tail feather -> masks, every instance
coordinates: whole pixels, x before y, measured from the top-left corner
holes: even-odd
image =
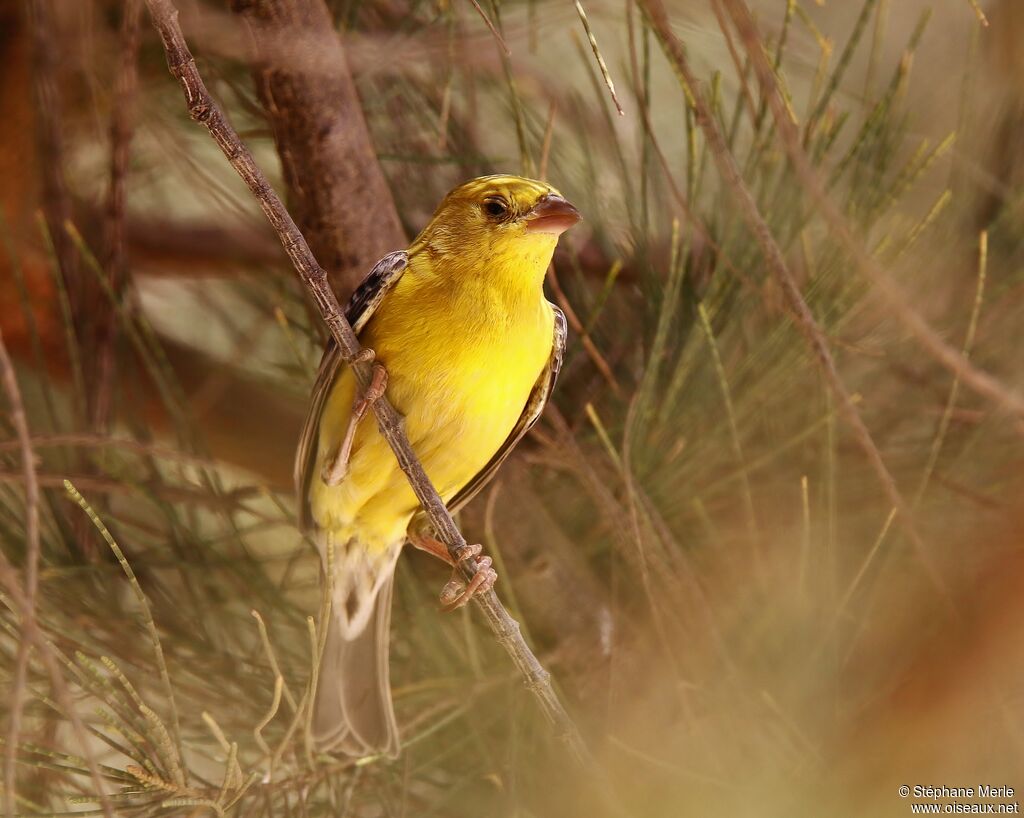
[[[395,558],[390,555],[374,565],[376,576],[366,582],[340,571],[338,579],[343,591],[335,598],[320,666],[313,716],[313,738],[318,749],[325,752],[338,752],[355,757],[380,754],[396,757],[400,748],[399,735],[391,698],[389,674],[389,635]]]

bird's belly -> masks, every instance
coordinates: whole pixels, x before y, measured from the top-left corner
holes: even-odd
[[[407,435],[434,486],[447,502],[483,468],[513,430],[551,350],[551,328],[538,321],[539,326],[493,338],[470,339],[458,349],[432,344],[429,337],[420,336],[417,343],[384,343],[367,336],[366,343],[376,349],[389,374],[388,397],[404,416]],[[328,487],[319,478],[320,462],[311,485],[311,509],[319,527],[334,531],[340,538],[355,538],[369,548],[382,550],[404,539],[407,525],[419,505],[390,448],[369,415],[356,432],[348,474],[338,486]],[[320,458],[335,448],[346,427],[354,391],[354,379],[349,371],[343,372],[328,402],[321,424]]]

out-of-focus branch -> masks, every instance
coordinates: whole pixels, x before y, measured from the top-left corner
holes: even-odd
[[[16,432],[21,450],[26,516],[26,544],[24,570],[26,609],[22,615],[21,632],[11,689],[10,713],[4,763],[4,810],[6,815],[13,815],[16,801],[16,766],[18,742],[27,683],[28,664],[31,647],[31,634],[35,625],[35,610],[38,582],[38,565],[40,550],[39,515],[39,485],[26,414],[11,361],[0,334],[0,374],[10,407],[11,420]]]
[[[344,300],[376,259],[407,244],[389,188],[375,152],[343,50],[323,0],[232,0],[230,7],[244,19],[251,35],[256,86],[274,134],[288,190],[289,205],[316,258],[322,263],[338,296]]]
[[[280,247],[269,231],[251,228],[247,225],[231,226],[195,221],[166,219],[156,220],[128,216],[125,227],[127,244],[137,270],[142,267],[147,275],[176,278],[201,277],[236,277],[241,270],[253,275],[255,268],[277,268],[285,259]]]
[[[550,264],[547,273],[547,280],[551,287],[559,306],[564,310],[568,321],[574,332],[580,335],[582,344],[597,369],[606,380],[617,397],[622,397],[622,391],[614,374],[606,360],[593,342],[562,289],[557,277],[554,264]]]
[[[236,171],[259,202],[338,345],[344,360],[352,366],[361,388],[367,389],[371,378],[371,363],[358,361],[361,347],[330,286],[326,273],[318,263],[298,228],[253,158],[208,92],[187,46],[177,20],[177,12],[171,0],[147,0],[153,21],[160,34],[166,52],[169,70],[181,85],[190,115],[206,127]],[[550,677],[523,638],[518,623],[510,616],[493,591],[475,597],[497,639],[507,651],[549,720],[573,756],[585,768],[593,770],[594,762],[575,725],[553,689]],[[479,568],[477,560],[457,560],[467,543],[412,450],[405,432],[402,418],[386,397],[374,402],[373,409],[381,432],[391,447],[416,496],[441,540],[445,543],[454,563],[465,566],[461,571],[468,582]]]
[[[138,84],[137,63],[140,39],[142,0],[125,0],[121,30],[121,51],[115,84],[115,94],[110,126],[110,183],[106,211],[106,273],[110,277],[111,288],[119,298],[129,280],[125,242],[125,191],[133,131],[134,103]],[[115,305],[107,304],[96,324],[96,342],[97,378],[95,390],[90,392],[90,419],[95,430],[104,431],[110,420],[117,356],[116,341],[118,324],[113,315]]]
[[[161,346],[184,395],[190,400],[190,419],[201,432],[202,438],[213,457],[255,473],[272,488],[286,490],[291,488],[295,445],[300,433],[303,419],[300,401],[258,383],[228,365],[216,361],[195,348],[162,338]],[[171,423],[155,385],[141,390],[144,397],[146,417],[165,425]],[[210,378],[217,378],[221,385],[212,398],[197,406],[191,399],[208,385]],[[138,362],[136,378],[149,379]],[[259,406],[259,412],[238,411],[243,406]],[[260,446],[251,445],[254,440],[260,441]]]
[[[82,385],[95,383],[101,367],[100,357],[95,354],[98,339],[104,335],[104,301],[94,281],[83,276],[78,254],[63,226],[71,220],[72,209],[65,176],[65,157],[58,57],[63,51],[53,13],[53,0],[29,0],[27,5],[33,51],[35,119],[38,144],[37,169],[42,189],[42,205],[48,237],[67,296],[70,315],[63,316],[67,334],[67,354],[72,359],[71,368],[77,379],[81,378],[74,391],[75,405],[81,423],[92,417],[96,400]],[[91,530],[77,520],[73,525],[75,534],[73,541],[82,554],[89,558],[96,556],[95,538]]]
[[[71,215],[71,206],[64,175],[64,146],[61,118],[61,99],[59,91],[57,56],[59,52],[50,0],[28,0],[27,7],[33,54],[35,118],[38,143],[38,169],[42,184],[42,203],[58,263],[73,306],[82,304],[82,282],[78,272],[78,255],[62,227]]]

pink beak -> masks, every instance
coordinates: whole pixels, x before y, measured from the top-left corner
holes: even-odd
[[[559,235],[573,226],[581,220],[582,216],[576,208],[560,195],[550,193],[543,196],[537,203],[526,215],[526,233],[545,233]]]

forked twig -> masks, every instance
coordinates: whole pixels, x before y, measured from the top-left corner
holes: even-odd
[[[328,282],[327,275],[311,253],[309,246],[251,154],[207,90],[186,43],[177,18],[178,12],[171,0],[146,0],[154,24],[160,35],[170,71],[181,86],[191,118],[205,126],[237,173],[255,196],[340,349],[343,359],[350,364],[362,389],[369,386],[372,374],[371,365],[357,360],[362,349]],[[545,714],[576,760],[585,768],[593,768],[593,760],[576,727],[554,691],[549,675],[524,640],[518,624],[508,613],[492,590],[475,598],[495,636],[509,654]],[[477,560],[457,561],[456,556],[467,543],[414,453],[405,434],[402,417],[385,397],[372,404],[382,434],[387,440],[420,503],[437,533],[468,582],[478,570]]]

